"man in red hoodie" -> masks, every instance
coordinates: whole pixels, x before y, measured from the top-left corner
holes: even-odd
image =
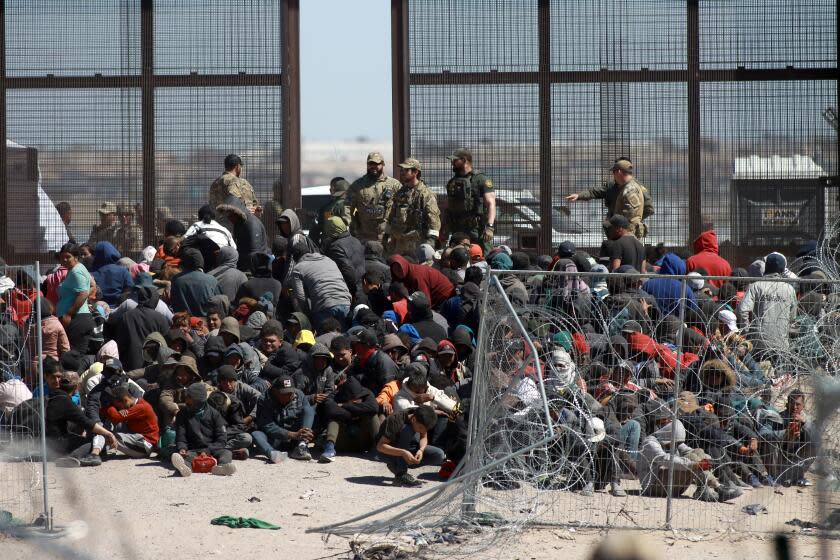
[[[703,268],[709,275],[716,276],[730,276],[732,272],[731,264],[719,255],[719,248],[716,234],[712,229],[701,233],[693,243],[694,255],[688,258],[686,262],[688,273]],[[726,282],[720,280],[709,280],[710,284],[718,288]]]
[[[388,260],[391,271],[392,279],[403,283],[409,293],[420,291],[426,295],[433,308],[437,308],[455,293],[455,289],[452,283],[440,272],[433,268],[410,263],[403,257],[399,255],[395,255]]]
[[[159,439],[159,427],[155,413],[151,405],[142,398],[134,398],[126,385],[114,388],[112,404],[105,409],[104,414],[115,426],[122,424],[122,430],[113,430],[117,440],[117,450],[130,457],[143,458],[150,456]]]

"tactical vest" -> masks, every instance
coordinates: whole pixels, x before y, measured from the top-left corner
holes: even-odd
[[[448,210],[452,215],[465,214],[464,218],[471,216],[477,216],[482,217],[484,214],[484,201],[480,186],[475,184],[474,178],[479,174],[474,171],[463,177],[458,176],[451,178],[447,185]]]

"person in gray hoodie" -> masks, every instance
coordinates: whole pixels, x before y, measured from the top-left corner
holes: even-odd
[[[329,317],[345,322],[351,306],[351,295],[336,263],[322,254],[310,252],[309,243],[299,238],[293,247],[294,269],[292,273],[292,290],[297,308],[310,316],[316,328],[320,328],[321,323]]]
[[[790,338],[789,334],[792,322],[796,319],[797,307],[796,289],[789,283],[760,280],[749,285],[737,309],[738,326],[746,329],[747,336],[753,344],[754,351],[762,360],[767,359],[772,360],[790,349]],[[765,258],[764,278],[771,279],[781,278],[787,266],[786,259],[780,253],[772,253]]]
[[[238,289],[248,280],[247,276],[240,270],[237,267],[239,259],[239,254],[237,250],[229,246],[220,247],[217,257],[217,267],[207,273],[216,279],[221,293],[227,296],[229,301],[235,301]]]

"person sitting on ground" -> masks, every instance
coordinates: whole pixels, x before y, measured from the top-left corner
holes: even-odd
[[[70,379],[65,379],[63,371],[58,363],[50,357],[43,361],[45,381],[50,391],[45,408],[45,432],[47,443],[48,455],[54,459],[57,467],[68,468],[99,465],[101,461],[89,460],[92,438],[102,438],[102,444],[116,445],[116,439],[113,433],[105,428],[102,424],[87,417],[81,408],[73,403],[69,396],[79,388]],[[80,428],[88,435],[82,437],[76,433]]]
[[[252,277],[240,286],[233,301],[239,302],[242,298],[252,298],[258,301],[265,293],[271,293],[271,304],[276,307],[281,293],[283,289],[282,283],[272,277],[271,268],[271,259],[269,255],[261,253],[254,253],[251,257],[251,261]]]
[[[405,321],[414,326],[421,338],[431,338],[437,344],[447,336],[447,329],[434,320],[429,300],[422,291],[417,291],[411,294],[408,303],[408,317]]]
[[[262,327],[260,339],[260,349],[266,357],[266,361],[259,376],[271,382],[278,377],[285,375],[291,376],[298,369],[305,358],[305,354],[297,351],[294,346],[285,340],[283,327],[278,321],[269,320]]]
[[[149,457],[159,441],[159,427],[155,413],[151,405],[141,397],[134,396],[127,385],[119,385],[113,389],[111,402],[104,409],[102,414],[114,425],[114,434],[116,438],[116,450],[130,457],[137,458]]]
[[[205,316],[212,297],[222,293],[215,278],[204,272],[204,258],[198,250],[193,248],[184,248],[180,254],[183,271],[172,278],[171,287],[171,305],[175,312],[187,311],[193,316]]]
[[[378,349],[379,344],[375,334],[370,329],[358,327],[358,331],[350,337],[355,357],[348,370],[348,375],[358,378],[362,385],[370,390],[374,395],[378,395],[384,386],[389,382],[397,378],[400,370],[387,354]]]
[[[282,375],[274,379],[270,390],[261,400],[257,408],[257,430],[252,433],[254,443],[260,453],[264,455],[273,463],[283,462],[281,451],[290,451],[291,458],[303,461],[311,461],[311,456],[307,445],[314,440],[313,424],[315,416],[315,409],[301,391],[295,387],[291,376]]]
[[[236,470],[232,462],[232,453],[227,447],[227,431],[224,419],[218,411],[207,404],[208,386],[201,381],[190,384],[185,393],[185,408],[177,417],[175,425],[176,437],[175,443],[177,451],[170,456],[171,464],[182,477],[189,477],[192,473],[191,463],[200,454],[211,455],[218,463],[211,469],[212,474],[222,476],[232,475]]]
[[[216,279],[218,285],[221,293],[228,297],[229,301],[236,301],[239,288],[248,281],[248,277],[242,271],[237,268],[239,257],[238,251],[232,247],[225,246],[220,248],[216,256],[216,267],[209,271],[208,274]]]
[[[336,455],[337,448],[343,451],[367,452],[373,445],[379,428],[379,420],[377,414],[379,406],[373,394],[361,385],[357,379],[343,374],[337,377],[335,392],[321,404],[318,410],[318,416],[327,423],[326,430],[326,441],[319,459],[323,463],[332,462]]]
[[[263,395],[260,391],[249,385],[239,380],[239,376],[234,368],[228,365],[224,365],[219,368],[217,375],[217,383],[219,390],[229,395],[233,396],[243,404],[243,422],[249,431],[253,429],[256,416],[257,407],[259,402]]]
[[[245,412],[242,402],[232,395],[221,391],[215,391],[208,396],[208,403],[220,413],[225,422],[227,432],[225,448],[231,451],[234,460],[246,460],[249,456],[249,449],[253,442],[252,436],[248,431],[250,425],[245,423]]]
[[[444,451],[428,444],[428,432],[434,428],[438,421],[438,416],[432,408],[427,406],[418,406],[391,415],[381,425],[377,439],[377,451],[384,460],[390,472],[394,474],[394,486],[417,487],[423,483],[409,473],[407,469],[430,465],[441,465],[445,459]]]

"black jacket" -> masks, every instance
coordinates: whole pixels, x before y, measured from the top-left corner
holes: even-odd
[[[231,212],[236,214],[239,218],[233,228],[233,234],[239,256],[237,268],[244,271],[251,271],[251,254],[258,253],[270,254],[264,224],[250,212],[239,198],[233,195],[228,195],[222,204],[217,207],[217,212]]]
[[[268,277],[253,277],[239,287],[237,291],[235,300],[238,302],[242,297],[247,297],[259,300],[262,295],[267,292],[271,293],[273,297],[272,304],[276,307],[282,290],[282,283],[274,278]]]
[[[299,351],[287,341],[282,341],[280,347],[273,353],[267,357],[267,360],[259,376],[271,380],[283,375],[287,375],[292,376],[300,367],[302,362],[305,358],[305,354]]]
[[[354,359],[348,369],[347,373],[348,377],[353,377],[357,378],[361,385],[376,394],[390,381],[399,378],[399,368],[388,355],[379,350],[375,350],[363,367],[360,363],[358,357]]]
[[[45,408],[45,419],[46,437],[51,448],[60,453],[72,451],[67,448],[68,441],[76,430],[80,434],[82,430],[91,431],[97,422],[86,417],[82,409],[74,404],[66,392],[59,390],[51,390]]]
[[[118,319],[115,331],[115,339],[120,349],[120,357],[125,370],[129,371],[142,368],[144,364],[143,353],[143,343],[147,336],[155,331],[165,335],[169,330],[169,326],[163,315],[155,310],[159,297],[156,287],[139,286],[134,289],[135,297],[138,302],[137,307],[126,312]]]
[[[365,273],[365,262],[364,247],[358,239],[345,232],[338,237],[332,240],[325,248],[324,254],[335,262],[339,269],[351,295],[355,294]]]
[[[342,409],[348,413],[352,417],[372,416],[378,413],[379,407],[375,397],[371,391],[361,386],[358,380],[349,376],[346,382],[339,387],[334,396],[335,403],[342,403]],[[353,403],[354,400],[359,400],[362,402]]]
[[[223,449],[227,442],[227,430],[225,421],[219,412],[211,406],[205,404],[201,412],[185,409],[178,414],[175,425],[176,437],[176,449],[181,450],[191,450],[195,451]]]

